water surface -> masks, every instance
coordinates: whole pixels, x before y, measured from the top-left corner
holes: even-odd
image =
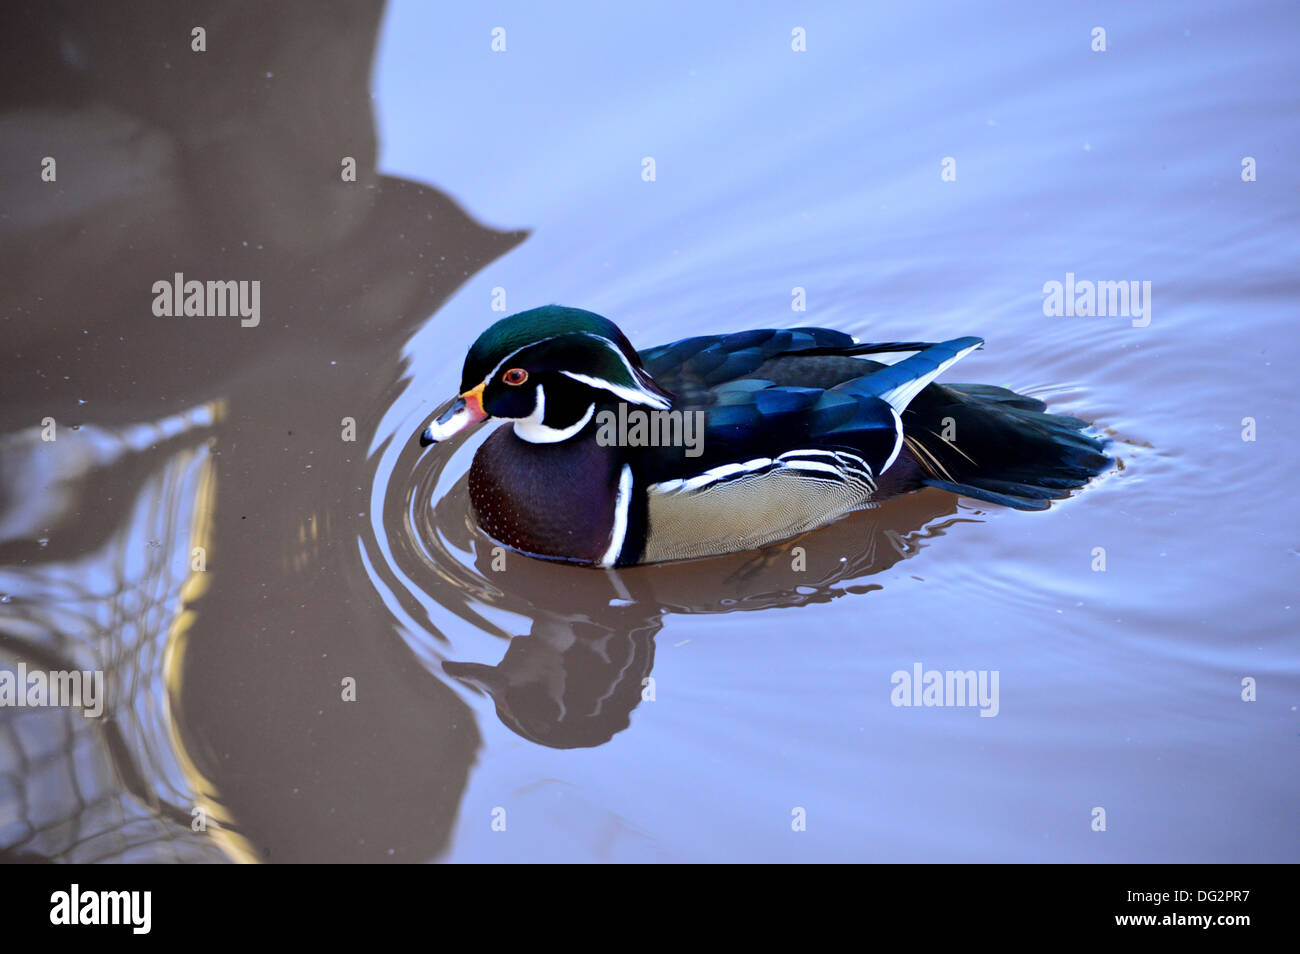
[[[1295,861],[1299,682],[1293,610],[1300,543],[1289,481],[1297,462],[1290,394],[1300,205],[1288,167],[1299,143],[1293,4],[920,5],[901,10],[673,5],[474,12],[405,2],[365,14],[265,15],[260,41],[216,44],[200,62],[169,45],[189,12],[121,34],[91,12],[37,22],[56,97],[14,86],[4,139],[62,155],[56,199],[7,178],[3,319],[13,345],[0,372],[0,662],[107,670],[110,714],[0,709],[0,847],[8,856],[65,859],[577,861]],[[555,301],[607,314],[642,348],[695,333],[817,323],[879,340],[984,336],[956,375],[1034,394],[1110,436],[1118,468],[1046,513],[1018,513],[929,489],[761,553],[607,573],[495,555],[470,518],[464,476],[482,435],[422,455],[413,438],[459,383],[460,362],[503,294],[510,312]],[[175,273],[263,281],[261,325],[154,319],[148,287]],[[999,672],[999,711],[892,706],[891,674],[923,668]],[[1044,315],[1043,284],[1078,278],[1152,282],[1151,320]],[[338,181],[341,155],[359,157],[358,183]],[[44,416],[79,427],[40,441]],[[235,12],[209,32],[246,36]],[[207,834],[190,830],[196,806],[211,820]]]

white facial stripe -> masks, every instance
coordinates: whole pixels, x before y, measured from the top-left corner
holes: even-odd
[[[560,373],[570,378],[592,387],[608,391],[626,402],[631,403],[650,406],[659,409],[667,409],[671,406],[668,401],[653,393],[620,385],[598,378],[565,370]]]
[[[549,341],[558,336],[550,336],[531,342],[514,350],[503,358],[483,380],[481,384],[485,386],[490,383],[497,373],[509,360],[522,351],[532,347],[545,341]]]
[[[622,469],[614,510],[613,526],[609,546],[600,559],[600,564],[604,566],[613,566],[623,547],[628,527],[628,518],[633,480],[630,466],[625,464]]]
[[[635,382],[639,380],[637,373],[621,349],[608,339],[602,337],[589,332],[583,332],[598,341],[619,359],[628,373],[630,379]],[[638,388],[638,393],[644,394],[647,400],[642,402],[661,409],[666,409],[670,406],[667,400],[651,392]]]
[[[514,429],[517,436],[531,443],[554,443],[565,440],[579,433],[591,418],[594,413],[594,403],[589,405],[584,415],[574,424],[566,428],[554,428],[544,424],[545,406],[545,397],[543,385],[538,385],[536,389],[537,399],[531,416],[514,421]]]
[[[527,418],[516,420],[516,433],[520,424],[532,429],[544,428],[545,404],[545,395],[543,386],[538,384],[535,390],[535,405],[531,414]]]

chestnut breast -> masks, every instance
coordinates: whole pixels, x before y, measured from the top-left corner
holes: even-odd
[[[493,538],[514,549],[541,556],[594,563],[604,554],[610,543],[621,466],[617,447],[602,446],[594,439],[594,424],[569,440],[550,444],[533,444],[518,437],[511,426],[505,424],[488,437],[475,456],[469,475],[469,496],[481,527]]]

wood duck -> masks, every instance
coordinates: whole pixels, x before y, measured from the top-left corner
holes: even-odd
[[[465,359],[459,397],[420,434],[421,447],[446,440],[490,418],[513,422],[490,435],[475,456],[469,474],[469,496],[481,527],[498,542],[531,556],[605,567],[692,559],[755,548],[800,534],[892,496],[928,486],[1023,510],[1040,510],[1105,469],[1111,461],[1080,419],[1045,413],[1043,402],[991,385],[932,383],[939,374],[984,343],[974,336],[939,342],[860,343],[843,332],[821,328],[764,329],[689,338],[637,352],[614,323],[592,312],[552,305],[506,317],[482,332]]]

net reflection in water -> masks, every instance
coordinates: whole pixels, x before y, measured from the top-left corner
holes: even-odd
[[[196,547],[202,547],[212,499],[211,461],[202,429],[212,421],[212,408],[203,408],[176,418],[119,431],[91,428],[61,434],[57,442],[42,442],[35,430],[6,437],[6,478],[41,470],[42,483],[52,487],[42,516],[49,525],[38,554],[14,557],[12,540],[0,541],[6,565],[0,571],[0,669],[103,671],[103,715],[92,719],[73,707],[0,707],[0,853],[11,859],[70,861],[220,861],[227,857],[207,832],[191,830],[197,788],[175,743],[168,707],[168,661],[185,628],[186,604],[202,591],[203,575],[192,570]],[[139,473],[134,500],[116,500],[122,514],[100,539],[81,553],[60,545],[59,528],[103,522],[114,514],[78,512],[76,502],[106,469]],[[12,513],[0,515],[0,525],[27,522]],[[6,494],[17,497],[11,482]]]

